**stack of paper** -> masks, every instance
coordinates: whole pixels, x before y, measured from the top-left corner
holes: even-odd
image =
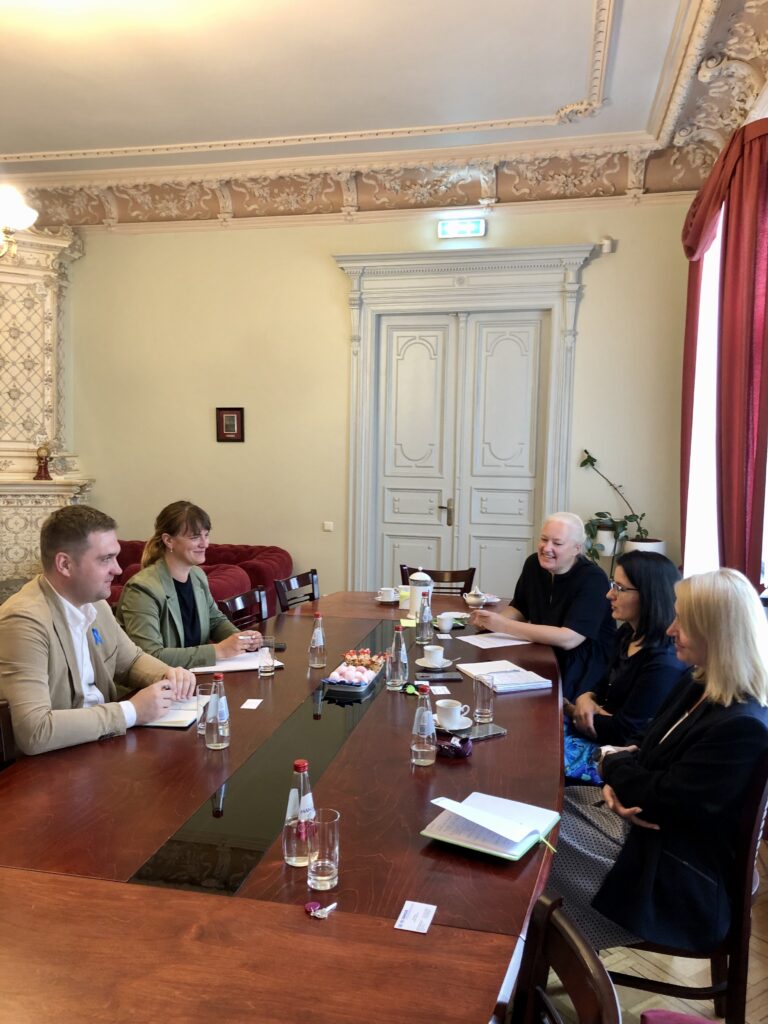
[[[508,693],[551,688],[551,681],[533,672],[522,668],[509,661],[497,661],[493,662],[469,663],[458,662],[456,666],[459,670],[471,677],[481,676],[496,693]]]
[[[485,852],[510,860],[517,860],[537,842],[542,841],[560,819],[560,815],[555,811],[499,797],[474,792],[460,803],[439,796],[431,801],[445,810],[420,833],[425,837],[438,839],[481,852]]]

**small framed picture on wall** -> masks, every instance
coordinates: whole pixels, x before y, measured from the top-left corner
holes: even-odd
[[[244,442],[244,407],[216,407],[216,438],[218,442]]]

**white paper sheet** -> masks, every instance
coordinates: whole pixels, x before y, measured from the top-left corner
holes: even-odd
[[[232,658],[219,660],[213,666],[207,666],[197,667],[193,669],[194,675],[217,672],[257,671],[259,667],[259,651],[253,652],[245,652]],[[282,662],[275,660],[275,669],[284,667]]]
[[[457,636],[456,639],[481,649],[490,649],[528,643],[528,641],[520,640],[499,632],[465,636]]]
[[[437,908],[432,905],[406,900],[394,927],[398,929],[424,933],[428,931]]]

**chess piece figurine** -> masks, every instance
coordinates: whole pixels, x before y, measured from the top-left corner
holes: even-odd
[[[48,481],[52,480],[48,467],[50,456],[50,448],[46,443],[37,448],[36,452],[37,460],[37,472],[33,479],[36,481]]]

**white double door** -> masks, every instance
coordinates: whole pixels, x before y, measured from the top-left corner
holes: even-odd
[[[546,377],[548,318],[544,311],[502,311],[389,315],[379,318],[377,366],[378,388],[377,430],[372,432],[379,523],[370,536],[378,538],[379,549],[374,558],[379,585],[398,581],[400,563],[428,568],[477,568],[476,581],[484,591],[510,596],[532,541],[540,512],[539,489],[542,461],[538,440],[543,435],[541,383]]]

